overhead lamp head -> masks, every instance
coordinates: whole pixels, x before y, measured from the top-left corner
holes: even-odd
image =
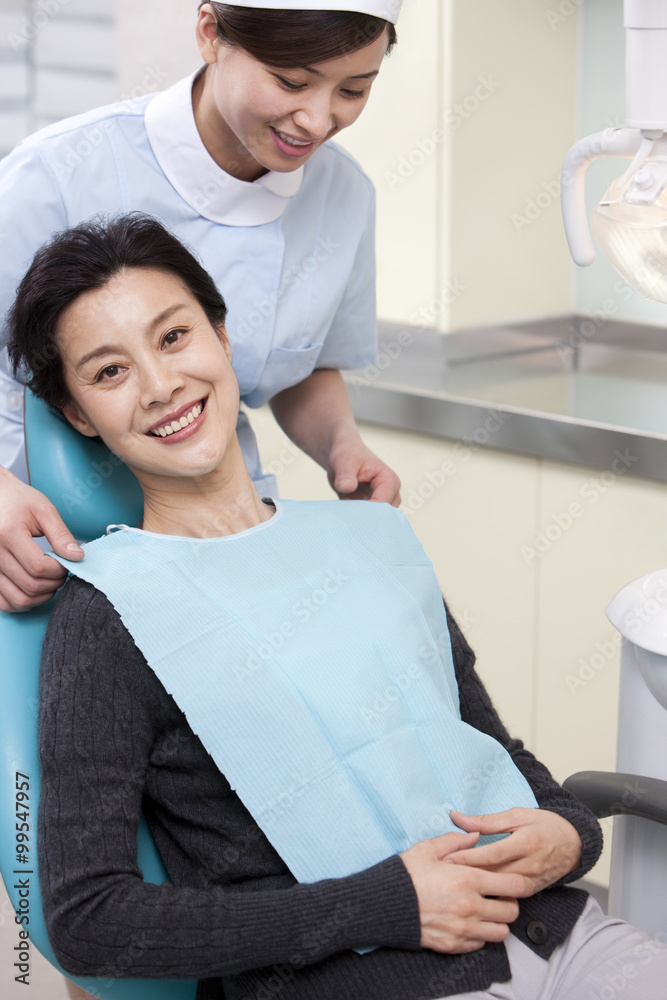
[[[593,159],[608,155],[633,157],[632,162],[622,176],[612,182],[591,215],[591,227],[599,246],[625,280],[645,297],[667,303],[667,135],[667,4],[662,0],[624,0],[624,19],[626,30],[626,128],[610,129],[578,141],[567,154],[561,177],[561,199],[565,229],[573,259],[581,266],[588,266],[596,257],[586,218],[584,184],[586,168]]]

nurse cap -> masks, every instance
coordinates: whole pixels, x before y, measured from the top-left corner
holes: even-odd
[[[232,6],[240,6],[263,9],[280,10],[318,10],[356,12],[371,15],[382,18],[395,24],[398,19],[403,0],[318,0],[264,0],[222,0]]]

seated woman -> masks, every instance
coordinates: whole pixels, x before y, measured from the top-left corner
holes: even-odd
[[[474,669],[474,655],[444,608],[433,569],[402,514],[388,505],[363,502],[289,502],[259,498],[248,475],[235,431],[239,395],[224,327],[225,305],[212,280],[186,249],[153,219],[130,216],[65,231],[39,252],[20,286],[12,317],[11,353],[16,369],[29,373],[31,388],[85,435],[100,438],[137,476],[146,498],[142,527],[118,526],[87,546],[56,606],[44,646],[40,714],[42,777],[39,846],[43,901],[53,947],[64,968],[77,975],[200,978],[199,997],[305,1000],[433,1000],[442,996],[588,999],[623,977],[625,999],[664,997],[667,957],[645,934],[604,915],[582,890],[564,886],[594,865],[602,846],[599,825],[503,727]],[[143,806],[173,884],[144,884],[136,863],[136,828]]]

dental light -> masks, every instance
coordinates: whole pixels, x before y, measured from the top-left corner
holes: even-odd
[[[584,187],[586,169],[592,160],[606,156],[634,157],[622,176],[612,182],[591,215],[591,228],[600,247],[623,278],[645,297],[667,303],[667,119],[667,0],[624,0],[624,22],[626,29],[626,124],[624,128],[606,130],[578,141],[566,155],[561,176],[561,200],[565,231],[573,260],[580,266],[589,266],[595,260],[595,250],[587,222]]]

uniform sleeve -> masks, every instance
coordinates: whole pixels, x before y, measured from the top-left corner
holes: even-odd
[[[13,303],[18,285],[35,253],[54,233],[68,227],[67,215],[54,171],[36,145],[27,142],[20,145],[0,163],[0,315],[0,346],[5,347],[8,340],[7,315]]]
[[[375,218],[376,200],[374,190],[368,207],[366,222],[356,253],[352,270],[341,301],[317,361],[317,368],[353,369],[370,364],[377,358],[377,318],[375,240]]]
[[[582,865],[555,884],[560,885],[577,880],[593,867],[600,855],[602,847],[602,833],[599,823],[591,811],[557,783],[546,767],[542,764],[525,748],[520,740],[511,738],[500,719],[484,686],[474,668],[475,656],[448,609],[447,610],[454,662],[459,688],[461,716],[464,721],[497,740],[507,751],[530,785],[540,807],[557,813],[569,821],[579,833],[582,843]]]
[[[0,464],[22,478],[26,477],[24,456],[23,403],[23,387],[12,378],[9,360],[5,349],[8,341],[7,315],[13,303],[18,285],[35,253],[49,238],[53,232],[65,228],[67,223],[66,214],[55,177],[37,149],[27,143],[20,145],[0,162]]]
[[[155,739],[165,725],[171,700],[150,670],[106,598],[88,584],[72,580],[59,599],[44,645],[39,723],[41,771],[38,848],[44,912],[53,948],[63,967],[73,974],[149,978],[207,978],[233,974],[278,962],[309,964],[351,947],[377,944],[414,949],[419,947],[418,901],[409,876],[398,856],[353,876],[270,891],[237,892],[218,885],[205,888],[144,883],[136,861],[136,837],[147,768]],[[335,929],[312,948],[312,928],[328,922]],[[299,958],[303,941],[308,941],[307,960]]]

